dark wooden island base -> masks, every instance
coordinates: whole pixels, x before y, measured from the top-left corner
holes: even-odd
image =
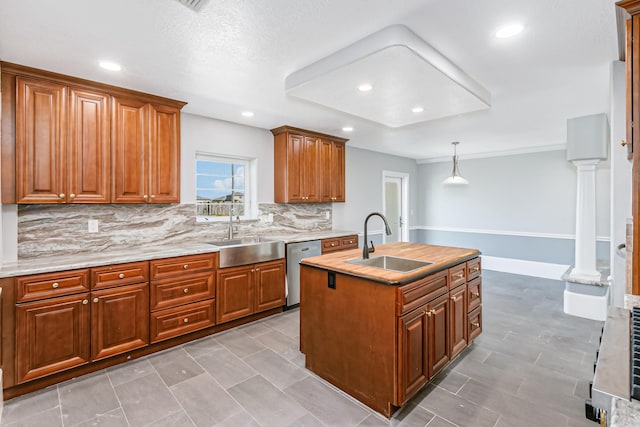
[[[479,254],[477,250],[408,243],[393,243],[377,247],[377,254],[395,256],[432,262],[429,266],[407,273],[402,273],[351,264],[346,260],[360,257],[358,250],[304,259],[301,264],[300,347],[306,358],[305,367],[388,418],[412,397],[479,335],[482,329],[481,298],[481,268]]]

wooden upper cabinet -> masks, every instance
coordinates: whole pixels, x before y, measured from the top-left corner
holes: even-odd
[[[180,121],[180,111],[185,103],[156,96],[9,63],[1,62],[2,105],[0,151],[2,182],[2,203],[36,204],[43,203],[179,203]]]
[[[149,104],[135,99],[113,98],[113,141],[114,179],[112,203],[179,203],[179,152],[180,148],[179,129],[179,108]]]
[[[66,136],[67,87],[46,81],[18,77],[16,81],[16,160],[16,193],[17,203],[64,203],[66,199],[64,182],[66,162],[65,156]]]
[[[70,88],[70,115],[68,141],[68,171],[67,201],[78,203],[110,203],[110,121],[109,98],[107,94],[88,91],[81,89]]]
[[[276,203],[296,203],[344,201],[344,144],[348,140],[331,136],[290,127],[285,126],[270,130],[274,135],[274,198]]]
[[[158,203],[180,203],[180,108],[166,106],[150,105],[150,120],[151,128],[148,154],[147,158],[149,175],[149,202]]]
[[[146,191],[145,151],[146,147],[149,110],[148,104],[138,100],[117,98],[113,97],[112,114],[113,119],[112,128],[113,188],[112,203],[145,203],[149,197]]]
[[[320,202],[345,202],[345,143],[321,139],[320,142],[320,189]]]
[[[106,203],[110,202],[109,185],[109,151],[110,141],[108,95],[102,93],[68,87],[46,81],[17,77],[16,109],[17,203]]]

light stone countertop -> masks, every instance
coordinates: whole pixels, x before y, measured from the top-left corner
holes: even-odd
[[[613,427],[636,427],[640,426],[640,402],[636,401],[630,401],[623,399],[615,398],[613,404],[612,412],[608,421],[608,426]]]
[[[0,278],[3,278],[77,269],[132,262],[217,252],[219,251],[219,247],[205,243],[186,243],[184,244],[158,245],[141,248],[132,248],[115,251],[93,252],[45,257],[21,259],[15,262],[0,263]],[[290,243],[321,239],[340,237],[358,233],[351,231],[328,230],[313,232],[295,233],[279,235],[264,235],[265,238],[280,240],[286,243]]]

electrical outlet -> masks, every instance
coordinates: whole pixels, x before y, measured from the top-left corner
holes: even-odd
[[[269,223],[273,223],[274,219],[273,213],[269,213],[267,217],[267,222]]]
[[[330,218],[330,213],[331,212],[327,211],[325,213],[325,219],[329,220]]]
[[[99,229],[98,224],[99,224],[98,220],[95,220],[92,219],[88,220],[88,232],[91,233],[98,233]]]

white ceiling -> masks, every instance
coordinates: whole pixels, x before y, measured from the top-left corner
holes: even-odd
[[[420,159],[451,155],[451,141],[460,141],[459,154],[535,149],[566,143],[566,119],[608,111],[610,63],[617,59],[615,9],[613,0],[268,0],[208,0],[197,14],[174,0],[120,0],[98,1],[76,0],[0,0],[0,59],[187,101],[186,112],[268,129],[285,124],[349,138],[353,146]],[[393,128],[286,94],[285,79],[293,73],[373,33],[393,24],[404,24],[491,93],[491,108]],[[518,20],[526,26],[524,32],[512,39],[497,39],[493,35],[497,27]],[[123,64],[121,73],[107,72],[96,65],[105,58]],[[256,112],[250,119],[240,115],[246,109]],[[353,126],[354,132],[346,134],[341,127]],[[394,114],[391,109],[380,114]]]

